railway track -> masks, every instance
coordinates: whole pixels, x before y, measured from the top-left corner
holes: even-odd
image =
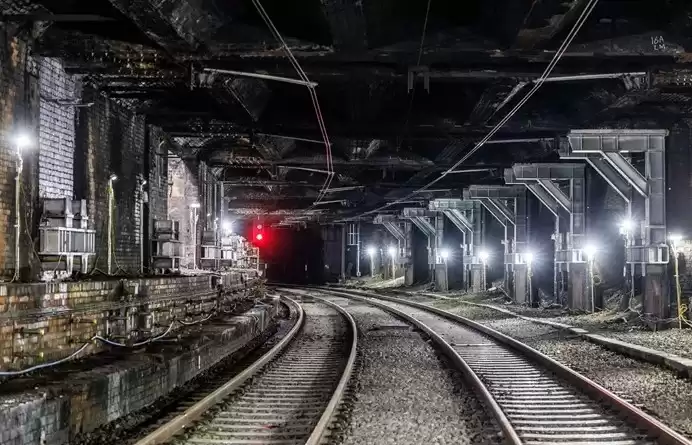
[[[157,429],[138,441],[135,445],[151,445],[172,442],[178,444],[201,445],[269,444],[278,445],[317,444],[328,432],[328,428],[336,412],[351,375],[355,360],[357,336],[353,319],[347,312],[331,302],[317,298],[301,303],[291,299],[283,299],[298,314],[296,323],[286,336],[268,352],[242,372],[199,400],[191,400],[184,404],[185,410],[161,425]]]
[[[658,444],[691,445],[690,441],[632,405],[594,382],[525,345],[489,328],[442,310],[399,298],[352,291],[337,291],[321,288],[301,292],[316,293],[337,298],[355,299],[380,308],[407,320],[425,332],[462,371],[498,422],[507,443],[529,445],[563,444],[583,445],[590,444],[629,445]]]

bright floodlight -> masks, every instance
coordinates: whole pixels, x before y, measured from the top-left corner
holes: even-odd
[[[534,258],[534,254],[532,252],[528,252],[526,253],[525,254],[525,259],[527,264],[531,264],[533,262]]]
[[[629,218],[624,218],[621,223],[621,227],[624,231],[629,232],[634,228],[634,222],[633,220]]]
[[[485,250],[483,250],[479,252],[479,256],[482,261],[485,262],[489,259],[489,252]]]
[[[397,252],[397,250],[394,246],[390,246],[388,249],[388,253],[390,256],[391,257],[395,257]]]
[[[375,247],[373,246],[368,246],[366,250],[367,254],[372,257],[373,256],[375,255],[376,251]]]
[[[16,135],[14,139],[14,142],[17,148],[17,149],[21,151],[22,149],[27,148],[33,144],[33,140],[32,138],[29,134],[23,133],[19,133],[21,134]]]
[[[675,233],[677,234],[670,234],[669,237],[668,237],[671,242],[676,243],[681,241],[683,237],[681,236],[683,235],[679,234]]]
[[[143,187],[147,184],[148,181],[147,180],[143,180],[141,184],[142,188]]]
[[[118,179],[117,175],[113,174],[111,174],[110,178],[109,176],[109,181],[111,181],[112,182],[117,180]]]
[[[233,225],[231,221],[224,221],[222,225],[223,230],[227,232],[231,232]]]
[[[195,209],[200,208],[200,204],[198,203],[192,203],[191,205],[190,203],[190,208],[194,208]]]
[[[449,249],[444,248],[446,249],[441,249],[440,254],[441,257],[445,260],[449,259],[450,253]]]
[[[584,254],[590,259],[594,258],[595,255],[597,251],[596,246],[592,244],[587,244],[583,249]]]

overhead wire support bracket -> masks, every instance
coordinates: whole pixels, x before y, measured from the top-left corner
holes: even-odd
[[[310,81],[310,82],[298,79],[284,77],[265,74],[221,69],[205,68],[204,72],[232,75],[234,76],[254,78],[265,80],[282,82],[285,83],[300,85],[313,88],[319,85],[315,82]]]

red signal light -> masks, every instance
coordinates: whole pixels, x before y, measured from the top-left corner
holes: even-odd
[[[260,224],[259,223],[256,227],[257,230],[262,230],[263,228],[264,227]]]
[[[261,233],[257,233],[259,234],[256,234],[255,238],[257,241],[261,241],[263,239],[263,235]]]

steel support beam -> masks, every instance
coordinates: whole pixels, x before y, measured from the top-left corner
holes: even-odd
[[[630,203],[632,199],[632,188],[629,184],[611,164],[603,158],[600,152],[597,153],[573,151],[568,140],[566,138],[560,142],[559,154],[561,159],[570,160],[585,160],[623,199],[626,203]]]
[[[563,209],[567,212],[572,212],[571,203],[570,198],[553,182],[549,179],[538,179],[538,184],[544,188],[544,189],[560,206]]]
[[[504,277],[505,287],[511,294],[513,299],[519,303],[530,303],[530,297],[528,287],[528,269],[525,256],[528,252],[528,220],[526,197],[526,188],[522,186],[481,186],[475,185],[464,191],[465,198],[478,200],[492,216],[496,218],[505,229],[504,242]]]
[[[373,223],[382,225],[393,237],[397,239],[400,253],[399,262],[404,269],[405,285],[411,285],[413,284],[412,238],[412,226],[411,222],[402,219],[397,216],[391,215],[376,215],[373,220]]]
[[[435,231],[435,252],[434,250],[435,260],[433,274],[437,289],[447,291],[448,289],[448,279],[447,274],[448,268],[442,255],[442,251],[444,248],[444,215],[440,212],[434,217]]]
[[[485,227],[480,202],[476,202],[471,212],[471,219],[474,230],[470,254],[474,261],[469,263],[468,279],[466,282],[471,284],[470,290],[473,292],[479,292],[486,289],[484,265],[480,260],[479,255],[485,240]]]
[[[639,207],[643,203],[643,212],[644,220],[634,238],[626,247],[626,261],[633,266],[633,274],[643,277],[644,282],[642,288],[645,313],[654,320],[666,319],[670,313],[668,281],[666,269],[669,258],[667,239],[665,193],[665,139],[668,134],[667,130],[572,130],[567,137],[569,145],[566,149],[568,155],[585,155],[591,158],[601,157],[616,172],[620,179],[626,181],[635,193],[630,193],[630,205]],[[643,173],[630,163],[626,157],[630,153],[643,153],[645,162]],[[626,195],[624,188],[614,186],[621,195]],[[596,168],[603,177],[603,172]]]
[[[403,209],[401,216],[409,220],[425,234],[428,239],[428,265],[432,267],[437,263],[436,252],[436,230],[434,225],[430,222],[429,218],[433,218],[437,216],[437,212],[431,212],[426,209],[422,208],[409,207]]]
[[[475,228],[473,220],[473,215],[474,209],[478,206],[478,202],[469,200],[456,199],[437,199],[429,201],[429,209],[433,211],[441,211],[457,228],[462,234],[462,255],[461,255],[463,275],[462,280],[462,284],[466,290],[471,283],[471,276],[473,268],[478,268],[482,266],[478,256],[473,254],[474,250],[474,244]],[[479,282],[475,286],[480,287]]]
[[[568,307],[585,311],[593,309],[593,296],[583,251],[586,236],[585,211],[585,181],[584,164],[552,164],[515,164],[512,168],[505,171],[505,178],[507,183],[523,183],[556,217],[554,240],[555,244],[555,297],[559,299],[562,288],[567,288],[567,301]],[[555,181],[568,181],[568,194]],[[561,217],[567,222],[562,231],[560,221]]]

